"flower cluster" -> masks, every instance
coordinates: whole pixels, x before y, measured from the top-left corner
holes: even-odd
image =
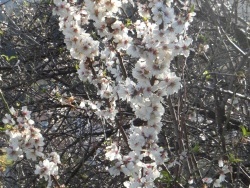
[[[221,158],[218,162],[218,166],[220,167],[219,174],[219,178],[214,180],[213,187],[222,187],[221,183],[225,181],[225,177],[227,177],[224,175],[230,172],[231,172],[231,167],[227,165],[224,165],[224,163],[222,159]],[[202,179],[203,183],[210,184],[213,182],[213,179],[208,177],[206,177]]]
[[[119,175],[122,171],[125,175],[130,176],[130,181],[123,184],[127,187],[154,187],[154,180],[160,176],[160,170],[159,166],[165,163],[168,159],[167,152],[158,146],[158,135],[161,130],[162,125],[161,120],[165,111],[162,103],[165,97],[173,94],[177,92],[181,86],[181,79],[174,74],[170,69],[170,64],[173,58],[178,55],[188,56],[190,51],[189,46],[192,41],[186,34],[189,25],[192,20],[195,13],[185,10],[181,13],[175,16],[173,6],[173,0],[164,1],[150,0],[136,3],[130,2],[138,11],[139,15],[138,19],[131,24],[127,24],[118,17],[123,13],[119,11],[129,1],[115,0],[99,0],[97,1],[85,0],[83,6],[78,6],[74,0],[69,2],[60,0],[54,0],[55,7],[53,13],[59,16],[60,28],[65,36],[65,43],[73,58],[80,61],[78,72],[79,77],[82,81],[91,83],[98,89],[97,93],[103,101],[96,102],[82,101],[80,107],[87,111],[91,109],[99,117],[110,121],[115,125],[115,120],[117,112],[117,103],[121,100],[128,103],[132,108],[136,117],[144,122],[142,126],[138,127],[132,123],[128,133],[128,144],[131,152],[126,155],[120,155],[120,146],[115,143],[107,147],[106,158],[112,161],[116,164],[109,169],[110,174],[114,176]],[[133,64],[132,73],[129,78],[126,68]],[[129,61],[124,57],[131,57],[134,61]],[[83,28],[90,28],[94,27],[91,32]]]
[[[48,186],[50,186],[52,182],[51,179],[51,175],[58,175],[58,168],[57,164],[60,164],[60,159],[59,155],[55,152],[50,153],[47,157],[44,152],[44,139],[39,129],[34,126],[35,122],[31,118],[31,111],[28,111],[27,106],[23,106],[20,112],[16,111],[13,107],[10,110],[11,114],[5,114],[5,116],[2,120],[6,127],[6,134],[10,136],[9,142],[9,146],[6,151],[9,158],[16,161],[25,157],[34,161],[43,160],[43,162],[40,161],[39,165],[36,165],[35,175],[36,174],[40,175],[41,179],[43,176],[46,180],[50,180]]]
[[[230,166],[226,165],[225,166],[223,160],[220,159],[218,162],[218,164],[220,168],[219,174],[220,174],[218,179],[216,179],[214,183],[214,187],[219,187],[223,186],[220,184],[225,181],[225,176],[226,178],[225,174],[229,173],[230,171],[231,173]]]

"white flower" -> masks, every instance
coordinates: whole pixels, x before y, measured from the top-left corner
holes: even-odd
[[[31,112],[32,111],[28,111],[27,106],[23,106],[21,110],[22,115],[28,120],[30,119],[31,115],[30,116]]]
[[[14,150],[18,148],[19,148],[19,147],[21,143],[20,142],[20,138],[16,137],[12,137],[11,139],[10,137],[10,143],[9,144]]]
[[[25,151],[27,160],[28,159],[33,159],[31,160],[36,161],[37,157],[35,150],[36,151],[35,149],[26,149]]]
[[[170,79],[167,86],[167,91],[168,95],[171,95],[178,92],[178,91],[181,87],[181,81],[180,83],[181,79],[178,77],[174,77],[170,78]]]
[[[130,181],[127,181],[123,183],[124,186],[128,188],[140,188],[140,183],[139,182],[134,180],[132,182],[132,178]]]
[[[122,156],[121,158],[120,152],[120,148],[117,147],[116,143],[112,143],[110,146],[106,147],[107,153],[106,151],[105,157],[112,161],[113,160],[117,159],[120,160],[121,160]]]
[[[14,149],[19,147],[22,139],[22,134],[20,132],[14,131],[9,131],[8,134],[10,137],[10,141],[9,139],[10,145],[13,149],[14,147]]]
[[[188,180],[188,184],[191,185],[194,183],[194,179],[192,177]]]
[[[152,77],[152,74],[148,68],[147,64],[145,63],[147,62],[142,59],[140,59],[136,64],[134,69],[133,69],[132,73],[134,77],[135,78],[139,80],[141,80],[148,79]]]
[[[136,133],[132,133],[134,134],[130,135],[128,142],[131,149],[135,151],[140,151],[144,145],[145,143],[145,138],[143,136]]]
[[[218,160],[218,165],[219,167],[223,167],[224,165],[224,163],[222,159]]]
[[[184,40],[181,36],[179,43],[179,47],[182,48],[181,54],[185,56],[186,57],[188,57],[190,52],[190,51],[189,47],[192,42],[192,39],[191,38],[187,38]]]
[[[216,179],[213,185],[215,187],[221,187],[221,183],[220,179]]]
[[[116,176],[120,174],[121,170],[122,163],[120,162],[118,162],[115,164],[116,165],[108,169],[109,172],[111,176]]]
[[[57,153],[58,152],[51,152],[49,156],[52,158],[50,160],[56,164],[61,164],[60,157]]]
[[[138,12],[141,17],[148,18],[150,17],[150,11],[149,7],[145,4],[142,4],[138,2],[137,4],[138,8]]]
[[[154,115],[157,116],[162,116],[164,114],[165,110],[162,104],[161,103],[160,99],[155,97],[152,97],[151,100],[153,111]]]
[[[2,120],[2,121],[4,124],[8,124],[15,125],[15,121],[14,120],[11,116],[12,115],[6,114],[5,115],[5,116]]]
[[[224,163],[222,159],[221,158],[218,162],[218,166],[221,168],[219,172],[220,174],[219,179],[216,179],[218,180],[214,183],[219,187],[220,187],[220,183],[224,181],[225,181],[225,177],[227,177],[224,175],[230,172],[231,172],[228,165],[224,165]]]
[[[16,111],[15,110],[12,106],[10,109],[11,115],[16,116],[18,115],[18,112]]]
[[[224,175],[230,172],[230,171],[229,167],[226,165],[225,165],[221,168],[220,173],[220,174],[219,178],[221,182],[225,181],[225,177],[227,177]]]
[[[163,19],[165,24],[168,24],[173,22],[175,17],[174,13],[174,9],[167,7],[166,7],[164,12],[164,16]]]
[[[176,158],[175,160],[171,162],[168,164],[168,168],[170,168],[176,165],[181,165],[177,160]]]
[[[163,20],[164,16],[164,14],[166,6],[162,4],[164,3],[162,2],[157,2],[152,8],[151,10],[154,16],[153,15],[153,19],[157,24],[161,24]]]
[[[58,169],[57,165],[53,162],[51,162],[47,159],[45,159],[42,163],[40,160],[39,165],[36,165],[35,175],[36,174],[40,175],[40,178],[44,177],[47,181],[51,174],[52,175],[57,175],[58,173]]]
[[[44,137],[39,133],[35,133],[37,134],[32,135],[32,137],[30,141],[35,147],[45,146],[43,145],[45,145],[44,141]]]
[[[119,7],[121,7],[121,2],[117,0],[104,0],[103,5],[105,7],[106,11],[110,12],[115,13],[119,10]]]
[[[206,177],[202,179],[203,183],[207,183],[208,184],[212,183],[213,179],[211,178]]]
[[[130,45],[126,50],[127,54],[135,58],[139,58],[140,56],[139,50],[133,45]]]
[[[138,38],[142,38],[142,37],[145,33],[146,28],[146,24],[140,20],[137,20],[134,24],[136,29],[137,35]]]
[[[158,134],[155,130],[154,128],[150,127],[147,127],[143,128],[142,132],[145,138],[153,140],[157,140],[158,139],[157,134]]]
[[[225,174],[231,172],[228,165],[224,165],[221,170],[223,170],[221,171]]]
[[[171,24],[173,25],[171,25],[174,30],[174,31],[176,35],[181,34],[184,32],[185,24],[184,26],[184,21],[180,18],[178,19],[177,19]]]
[[[136,117],[140,118],[141,119],[146,121],[149,120],[151,115],[153,111],[153,109],[150,105],[149,107],[150,103],[151,102],[145,101],[144,104],[138,104],[137,106],[133,106],[133,109],[134,107]]]
[[[15,161],[20,157],[22,157],[22,150],[18,147],[14,148],[10,146],[10,147],[7,148],[6,151],[9,158]]]

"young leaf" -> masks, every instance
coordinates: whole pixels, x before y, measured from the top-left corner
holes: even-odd
[[[194,4],[191,6],[190,13],[194,12],[195,8],[195,5]]]
[[[5,58],[7,62],[9,62],[14,59],[17,59],[17,56],[10,56],[10,57],[4,54],[2,54],[1,57]]]
[[[9,159],[8,158],[6,154],[2,155],[0,157],[0,171],[5,171],[6,167],[8,167],[12,165],[13,163],[13,161]]]
[[[229,161],[232,163],[237,163],[242,162],[242,160],[238,158],[236,158],[234,154],[230,153],[229,152],[228,158],[229,156]]]
[[[17,59],[17,56],[10,56],[9,59],[10,62],[12,59]]]
[[[126,19],[126,27],[129,27],[132,23],[133,22],[129,19]]]
[[[194,153],[198,153],[200,150],[200,146],[198,144],[194,144],[196,145],[192,148],[192,150]]]
[[[239,127],[241,128],[243,137],[247,137],[250,136],[250,131],[248,131],[246,127],[242,125]]]
[[[203,73],[204,77],[205,75],[206,80],[207,80],[211,79],[211,75],[210,75],[208,70],[205,70]]]

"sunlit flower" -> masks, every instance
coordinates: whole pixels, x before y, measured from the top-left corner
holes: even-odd
[[[112,143],[110,146],[106,147],[107,153],[106,151],[105,157],[112,161],[112,160],[116,160],[115,159],[121,160],[120,148],[118,148],[116,143]]]
[[[35,175],[36,174],[40,175],[40,178],[44,177],[47,181],[51,174],[52,175],[57,175],[58,171],[58,169],[57,165],[53,162],[51,162],[47,159],[45,159],[42,163],[40,160],[39,165],[36,165]]]

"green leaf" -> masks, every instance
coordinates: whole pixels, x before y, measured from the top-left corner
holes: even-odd
[[[4,33],[4,31],[0,30],[0,35],[1,37]]]
[[[173,180],[171,176],[168,172],[163,170],[162,172],[161,170],[161,177],[157,179],[160,181],[160,182],[170,184]]]
[[[206,44],[208,42],[208,38],[205,36],[201,34],[198,35],[198,40],[201,41],[201,42]]]
[[[17,56],[10,56],[9,59],[10,62],[12,59],[17,59]]]
[[[7,169],[5,168],[8,167],[12,165],[13,163],[13,161],[9,159],[8,158],[7,154],[3,154],[5,155],[1,155],[0,158],[0,166],[3,170]]]
[[[77,71],[80,67],[78,66],[80,65],[76,63],[75,66],[75,67]]]
[[[94,40],[98,40],[98,37],[96,33],[94,31],[93,33],[92,31],[91,36]]]
[[[235,155],[231,153],[228,154],[229,160],[231,163],[238,163],[244,161],[240,159],[235,157]]]
[[[205,75],[206,80],[207,80],[211,79],[211,75],[210,75],[208,70],[205,70],[203,73],[204,77]]]
[[[60,100],[61,96],[59,92],[58,92],[55,93],[56,98],[59,98]]]
[[[25,1],[23,1],[23,5],[26,7],[30,6],[29,5],[29,2]]]
[[[107,71],[106,68],[103,72],[103,76],[106,76],[107,75]]]
[[[11,125],[7,124],[3,127],[0,127],[0,132],[5,132],[6,130],[10,130],[14,127]]]
[[[238,71],[236,74],[236,76],[240,79],[246,78],[244,71]]]
[[[194,12],[195,8],[195,5],[193,4],[190,9],[190,13]]]
[[[148,18],[146,17],[144,17],[142,18],[144,22],[148,21]]]
[[[46,93],[47,89],[46,88],[42,88],[41,92],[42,90],[42,93]]]
[[[13,128],[13,126],[8,124],[6,124],[4,128],[4,129],[8,130],[12,130]]]
[[[14,59],[17,59],[17,56],[10,56],[10,57],[4,54],[2,54],[1,57],[5,58],[7,62],[9,62]]]
[[[7,129],[3,127],[0,127],[0,132],[5,132]]]
[[[132,20],[130,19],[126,19],[126,25],[125,23],[126,27],[130,27],[128,26],[132,25]]]
[[[247,137],[250,136],[250,133],[245,126],[241,125],[240,128],[241,128],[243,137]]]
[[[5,58],[7,62],[9,59],[10,58],[6,55],[2,54],[1,57]]]
[[[62,47],[59,48],[59,53],[62,54],[60,53],[64,52],[64,48]]]
[[[195,145],[192,149],[192,150],[194,153],[198,153],[200,151],[200,147],[199,144],[195,144]]]

